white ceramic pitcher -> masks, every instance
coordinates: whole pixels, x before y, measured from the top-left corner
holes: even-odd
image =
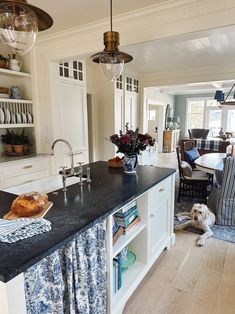
[[[14,71],[20,71],[22,64],[23,63],[19,60],[14,59],[10,59],[10,69]]]

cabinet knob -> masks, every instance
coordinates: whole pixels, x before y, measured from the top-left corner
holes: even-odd
[[[150,214],[150,218],[154,218],[154,214]]]
[[[164,190],[164,188],[162,186],[159,190],[159,192],[163,192]]]

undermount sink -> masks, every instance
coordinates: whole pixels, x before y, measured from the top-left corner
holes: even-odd
[[[37,180],[28,182],[23,184],[5,189],[4,191],[19,195],[20,194],[35,191],[42,193],[48,193],[63,188],[62,180],[62,176],[60,175],[56,175],[52,176]],[[66,186],[69,186],[77,183],[80,181],[79,177],[71,176],[73,177],[68,177],[66,180]]]

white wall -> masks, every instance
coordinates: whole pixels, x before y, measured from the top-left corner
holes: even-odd
[[[141,42],[182,35],[182,34],[204,30],[234,24],[235,8],[235,0],[229,0],[225,1],[217,0],[180,0],[176,1],[171,1],[132,13],[130,12],[114,19],[115,25],[115,30],[120,32],[122,45],[134,44]],[[99,50],[103,50],[103,33],[109,29],[109,19],[56,34],[37,41],[37,44],[32,54],[33,60],[33,65],[34,99],[37,116],[37,150],[43,152],[49,152],[51,142],[54,137],[52,124],[53,122],[51,106],[52,107],[50,73],[49,68],[51,62],[76,57],[84,58],[84,55],[90,55]],[[145,86],[158,86],[175,82],[174,80],[188,82],[196,77],[197,81],[202,80],[209,73],[215,73],[215,71],[202,71],[202,69],[188,69],[187,72],[174,74],[170,73],[154,73],[142,77]],[[110,119],[106,119],[105,107],[99,109],[99,113],[100,125],[103,129],[104,134],[109,134],[113,118],[111,113]],[[106,149],[107,143],[101,138],[99,138],[99,146],[101,150]],[[96,77],[91,86],[95,86],[101,83]],[[230,69],[226,69],[225,73],[232,73],[231,66]],[[143,124],[146,116],[142,115],[143,119],[141,122]],[[220,71],[220,80],[224,74]],[[45,142],[45,132],[47,139]],[[105,92],[109,93],[109,89]]]

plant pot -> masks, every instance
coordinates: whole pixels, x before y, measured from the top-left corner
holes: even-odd
[[[13,145],[11,144],[5,144],[5,152],[10,153],[14,152],[13,151]]]
[[[23,153],[26,154],[28,150],[28,146],[29,145],[25,144],[23,146]]]
[[[128,174],[136,173],[137,164],[138,162],[137,155],[131,156],[127,156],[125,155],[123,160],[123,164],[124,172]]]
[[[24,145],[13,145],[14,149],[14,151],[18,154],[24,153],[23,152]]]

